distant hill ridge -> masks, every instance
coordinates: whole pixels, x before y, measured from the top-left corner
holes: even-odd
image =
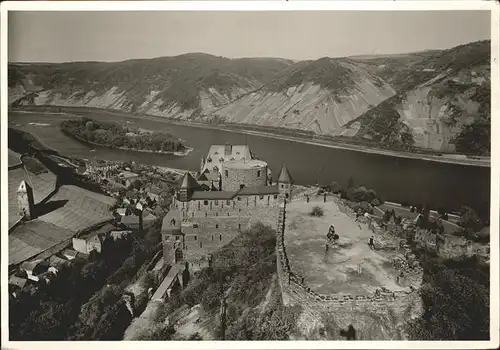
[[[279,58],[245,58],[231,59],[203,53],[187,53],[172,57],[127,60],[120,62],[88,62],[17,64],[9,64],[9,103],[16,105],[26,104],[95,107],[162,116],[169,118],[217,123],[226,122],[305,130],[319,134],[337,136],[385,146],[400,148],[421,147],[445,152],[466,151],[483,154],[488,153],[489,145],[485,140],[489,125],[490,41],[480,41],[445,50],[431,50],[407,54],[387,55],[368,55],[339,58],[324,57],[317,60],[296,61]],[[26,77],[30,78],[35,89],[26,89]]]

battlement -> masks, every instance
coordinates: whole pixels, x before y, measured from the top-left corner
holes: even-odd
[[[359,295],[340,293],[330,294],[330,295],[318,293],[305,282],[305,278],[293,270],[288,258],[284,238],[286,218],[286,204],[281,204],[279,213],[276,232],[277,236],[276,250],[277,268],[279,280],[284,302],[285,304],[294,303],[302,303],[305,301],[311,305],[315,305],[320,309],[328,309],[330,310],[348,305],[354,307],[368,305],[388,305],[401,299],[405,299],[417,292],[415,289],[408,291],[392,291],[383,287],[377,289],[372,295]],[[416,274],[411,274],[412,278],[416,278],[421,271],[415,269]],[[347,211],[345,208],[341,208]]]

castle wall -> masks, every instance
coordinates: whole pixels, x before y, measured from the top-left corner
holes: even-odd
[[[245,210],[257,207],[266,207],[275,205],[280,202],[279,195],[254,195],[250,196],[237,196],[233,199],[229,200],[192,200],[188,202],[174,201],[173,206],[183,212],[185,217],[198,216],[227,216],[227,213],[233,213],[237,212],[241,213]]]
[[[256,166],[249,168],[243,168],[229,167],[224,164],[222,166],[222,191],[236,191],[240,189],[240,185],[243,184],[247,187],[263,186],[267,186],[267,165]]]
[[[278,218],[277,228],[276,232],[277,236],[276,250],[277,266],[277,272],[279,279],[284,305],[291,305],[298,304],[302,305],[306,304],[309,306],[307,312],[314,314],[315,310],[319,310],[331,312],[343,307],[347,306],[352,309],[369,308],[376,308],[382,306],[393,305],[397,303],[407,306],[407,301],[411,300],[417,291],[392,291],[385,288],[380,288],[372,295],[364,295],[336,294],[328,295],[317,293],[306,283],[302,282],[303,276],[293,271],[287,256],[284,240],[286,217],[286,206],[282,205]],[[317,318],[320,315],[309,315]]]

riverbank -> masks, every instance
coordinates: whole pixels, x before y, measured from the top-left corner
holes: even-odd
[[[490,167],[491,163],[490,159],[467,159],[451,158],[455,154],[450,154],[450,159],[443,156],[438,156],[412,153],[408,152],[386,150],[382,149],[343,143],[339,143],[334,141],[314,141],[308,140],[303,137],[290,136],[277,134],[278,133],[240,129],[245,126],[234,127],[226,125],[220,125],[215,126],[208,124],[188,122],[179,122],[175,120],[167,121],[177,125],[186,125],[194,127],[205,128],[228,131],[243,134],[283,140],[324,147],[346,150],[355,151],[370,154],[376,154],[401,158],[414,159],[437,162],[471,166]]]
[[[90,141],[84,139],[65,130],[61,128],[61,130],[64,134],[77,140],[80,142],[90,145],[98,147],[103,147],[113,149],[143,153],[162,154],[168,155],[183,156],[188,156],[194,149],[190,147],[185,147],[185,150],[182,152],[174,151],[176,152],[164,151],[155,151],[151,150],[139,149],[123,147],[117,147],[108,145],[100,144]]]
[[[312,140],[307,136],[296,136],[279,134],[270,130],[271,131],[250,130],[255,126],[240,124],[236,125],[220,124],[215,125],[207,123],[181,120],[158,116],[145,114],[139,115],[132,114],[117,110],[80,107],[40,106],[30,106],[31,110],[15,109],[18,111],[37,113],[36,109],[39,109],[45,113],[56,114],[60,114],[65,112],[78,114],[78,112],[88,113],[94,111],[108,113],[117,116],[121,116],[137,120],[146,119],[173,125],[186,126],[207,129],[211,129],[256,136],[295,142],[312,145],[344,150],[395,157],[398,158],[415,159],[441,163],[445,163],[472,166],[485,167],[491,167],[491,162],[489,158],[478,159],[462,158],[452,158],[461,156],[456,154],[447,154],[442,156],[429,154],[415,153],[400,151],[383,149],[354,144],[350,144],[333,140],[329,141],[325,140]],[[59,108],[59,112],[51,112],[50,109]]]

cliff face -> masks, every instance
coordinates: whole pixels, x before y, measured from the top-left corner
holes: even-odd
[[[349,60],[320,59],[306,64],[301,63],[293,67],[270,83],[257,91],[252,92],[212,113],[215,118],[234,123],[253,124],[264,126],[283,127],[311,131],[318,134],[328,134],[332,135],[345,124],[394,94],[394,90],[381,79]]]
[[[352,137],[370,140],[386,145],[408,145],[445,152],[489,153],[490,103],[490,84],[489,41],[475,43],[448,50],[427,58],[413,67],[413,72],[402,71],[398,79],[401,89],[398,94],[365,113],[351,123],[346,124],[341,134]],[[402,80],[408,82],[403,85]]]

